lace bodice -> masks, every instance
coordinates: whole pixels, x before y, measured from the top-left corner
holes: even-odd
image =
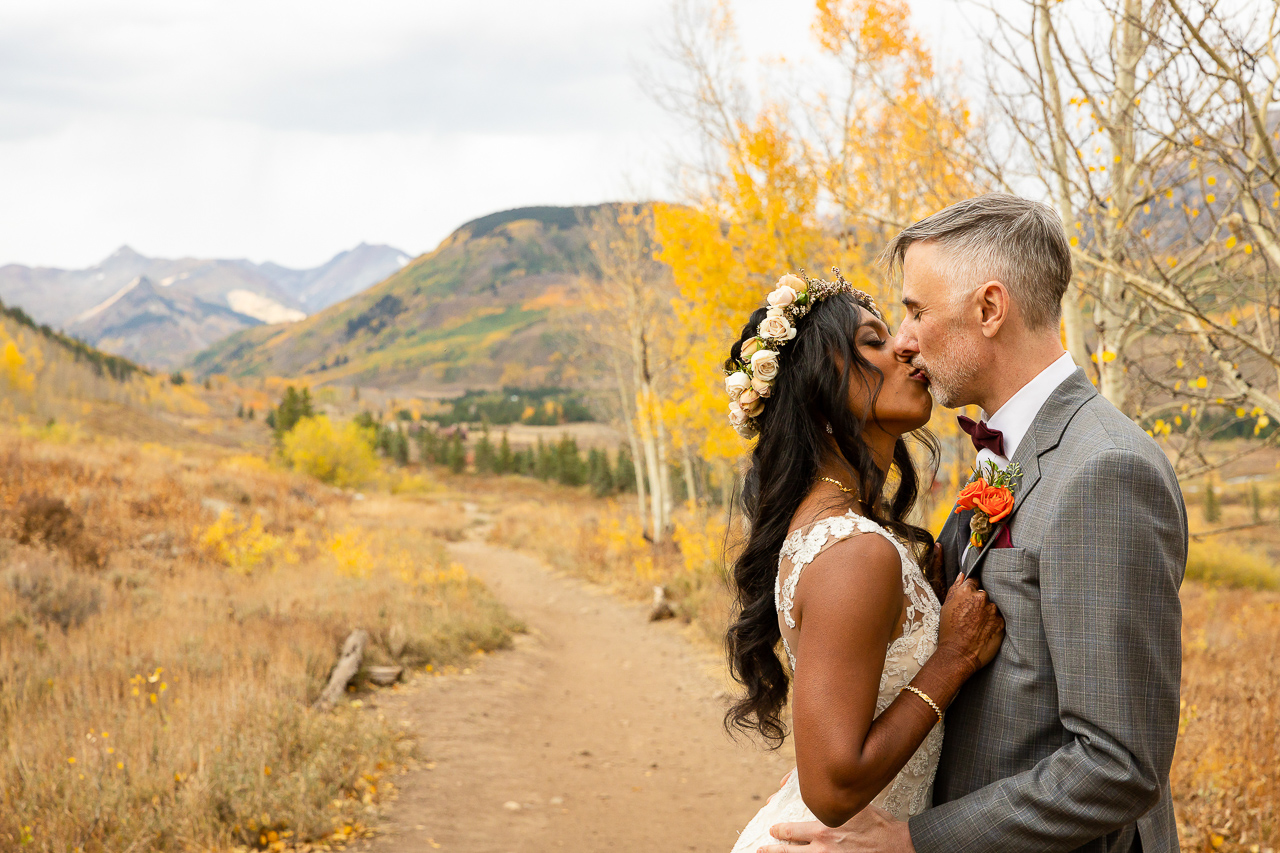
[[[905,614],[901,635],[888,645],[880,681],[875,713],[877,717],[889,706],[937,648],[941,606],[919,567],[900,540],[879,524],[851,511],[841,515],[824,518],[806,527],[795,530],[784,540],[779,557],[779,570],[775,586],[775,600],[786,653],[793,672],[798,667],[789,636],[796,637],[799,626],[792,613],[797,586],[803,571],[818,555],[835,543],[856,535],[871,534],[883,536],[893,544],[900,558]],[[922,811],[930,804],[933,780],[942,746],[943,724],[939,722],[896,778],[873,802],[899,819],[905,819]],[[771,805],[775,810],[803,808],[803,802],[789,802],[785,786]],[[799,788],[793,773],[794,798],[799,799]]]

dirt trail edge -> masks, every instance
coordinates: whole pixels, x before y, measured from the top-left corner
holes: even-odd
[[[429,764],[396,780],[402,791],[370,850],[387,853],[440,849],[468,853],[536,853],[566,850],[610,852],[729,851],[738,833],[775,787],[791,760],[747,743],[733,744],[720,725],[725,699],[709,653],[690,644],[675,623],[647,623],[645,610],[577,580],[556,575],[533,558],[474,540],[451,545],[452,556],[485,582],[530,629],[512,651],[491,655],[471,674],[421,679],[410,689],[378,700],[390,720],[406,723],[421,736],[419,752]]]

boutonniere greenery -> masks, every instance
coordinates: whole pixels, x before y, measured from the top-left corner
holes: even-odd
[[[974,510],[970,523],[970,544],[975,548],[981,548],[995,525],[1007,517],[1013,511],[1015,499],[1012,491],[1021,476],[1020,466],[1013,462],[1001,470],[993,462],[989,461],[975,471],[975,478],[962,489],[957,500],[956,513],[968,510]]]

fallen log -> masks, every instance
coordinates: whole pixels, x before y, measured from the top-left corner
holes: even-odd
[[[364,650],[368,640],[368,633],[362,629],[356,629],[345,639],[339,659],[335,665],[327,685],[313,705],[313,707],[322,710],[330,710],[343,695],[349,682],[359,670],[362,662]]]

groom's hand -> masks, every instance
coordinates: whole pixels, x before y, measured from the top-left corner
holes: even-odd
[[[874,806],[869,806],[842,826],[831,828],[817,821],[798,823],[780,823],[771,828],[770,832],[780,842],[759,847],[758,853],[795,853],[798,846],[807,845],[808,849],[803,853],[915,853],[907,823],[895,820],[886,812]]]

